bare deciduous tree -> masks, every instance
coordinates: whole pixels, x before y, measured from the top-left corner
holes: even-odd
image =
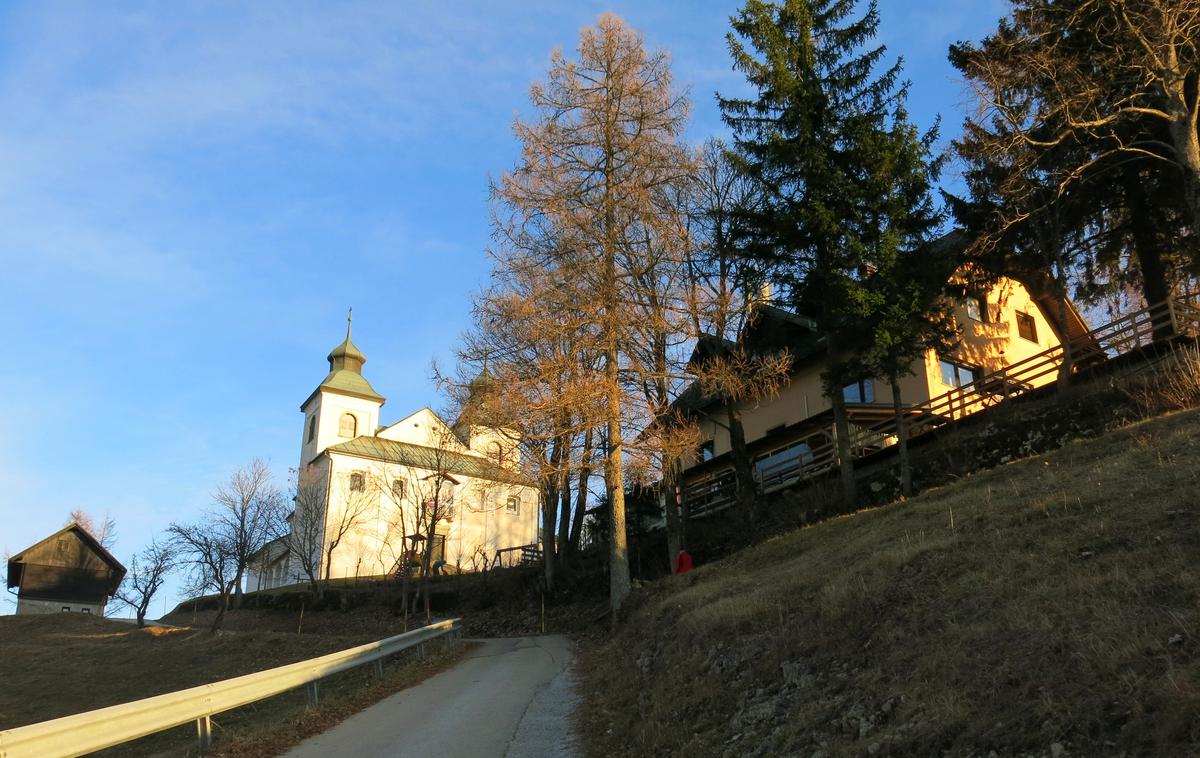
[[[233,597],[241,598],[243,581],[250,557],[281,531],[280,522],[283,517],[283,500],[265,463],[256,459],[234,472],[228,481],[218,486],[213,495],[213,504],[198,523],[190,524],[172,524],[168,531],[182,561],[190,567],[188,589],[197,594],[208,591],[218,595],[219,610],[212,626],[214,632],[218,629]]]
[[[154,597],[165,582],[167,577],[176,565],[176,545],[170,542],[153,541],[132,559],[127,573],[115,596],[118,601],[133,610],[139,627],[145,627],[145,618]]]
[[[293,511],[282,539],[289,563],[297,567],[307,581],[314,600],[320,600],[324,588],[320,582],[324,544],[327,488],[326,479],[310,475],[306,477],[298,471],[293,471]]]

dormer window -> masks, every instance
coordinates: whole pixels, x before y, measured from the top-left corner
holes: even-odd
[[[339,437],[352,438],[357,437],[357,419],[352,413],[344,413],[341,417],[339,424]]]
[[[499,466],[503,466],[503,446],[498,442],[491,442],[488,447],[488,456]]]
[[[1027,313],[1018,312],[1015,314],[1018,333],[1020,337],[1031,342],[1037,343],[1038,339],[1037,335],[1036,322],[1033,316]]]
[[[316,425],[316,417],[314,415],[309,417],[307,436],[307,442],[311,443],[315,439]]]

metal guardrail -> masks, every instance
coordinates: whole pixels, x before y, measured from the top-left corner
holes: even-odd
[[[316,703],[320,679],[364,664],[376,663],[376,675],[382,675],[382,659],[440,637],[460,634],[459,619],[451,619],[402,634],[327,655],[221,681],[16,728],[0,731],[0,758],[71,758],[124,743],[190,722],[195,722],[201,750],[211,744],[211,716],[301,687],[307,687],[310,702]]]
[[[921,403],[906,406],[905,434],[911,439],[1053,381],[1062,366],[1067,350],[1061,344],[1005,366]],[[1072,371],[1079,372],[1155,343],[1162,333],[1169,332],[1172,337],[1200,335],[1200,308],[1182,299],[1159,303],[1129,314],[1067,341]],[[760,492],[770,492],[835,469],[838,464],[835,438],[827,433],[828,441],[811,447],[795,461],[764,470],[756,470],[756,484]],[[731,469],[722,469],[710,477],[690,485],[683,494],[692,516],[707,515],[733,505],[735,484]],[[850,445],[853,457],[861,457],[893,444],[898,433],[897,421],[892,417],[870,426],[851,426]]]

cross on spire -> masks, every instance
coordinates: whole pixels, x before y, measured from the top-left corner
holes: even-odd
[[[352,314],[353,310],[351,306],[348,311],[347,324],[347,340],[349,340],[351,336],[352,318]]]

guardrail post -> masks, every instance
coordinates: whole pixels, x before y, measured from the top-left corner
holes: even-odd
[[[203,753],[211,747],[212,741],[212,733],[211,716],[206,716],[196,720],[199,752]]]
[[[425,659],[426,655],[425,643],[421,643],[416,646],[417,650],[418,657],[421,661]]]
[[[313,681],[306,684],[305,687],[308,705],[311,707],[317,707],[319,704],[319,681]]]
[[[373,672],[376,678],[382,680],[384,677],[383,659],[376,659],[372,664]]]

